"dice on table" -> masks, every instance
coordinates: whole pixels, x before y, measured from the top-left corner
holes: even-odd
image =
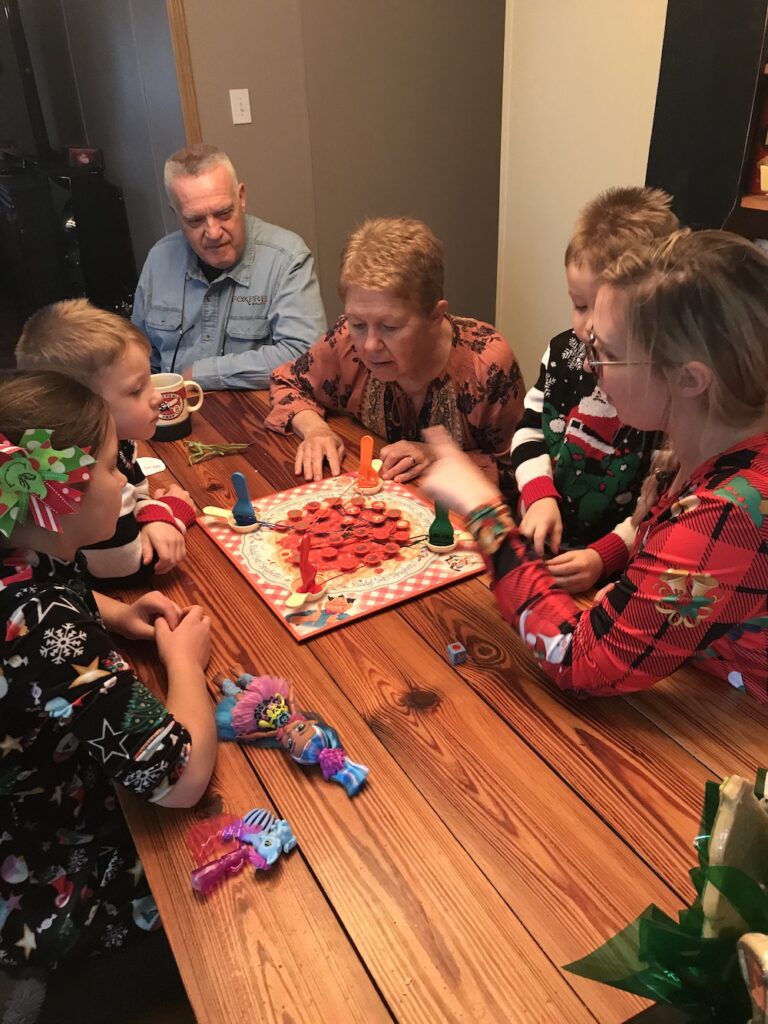
[[[454,666],[464,662],[467,660],[467,652],[465,647],[459,642],[451,642],[446,647],[446,652],[447,660]]]

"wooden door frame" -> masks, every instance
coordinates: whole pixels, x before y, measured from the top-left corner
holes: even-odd
[[[166,0],[166,4],[171,37],[175,59],[181,106],[187,146],[203,141],[192,66],[184,4],[184,0]]]

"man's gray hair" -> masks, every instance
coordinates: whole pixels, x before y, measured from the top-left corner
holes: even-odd
[[[213,145],[202,143],[198,143],[191,146],[183,148],[175,152],[166,160],[164,168],[164,185],[169,201],[173,204],[173,196],[171,190],[172,183],[175,178],[181,176],[189,176],[196,177],[206,173],[218,166],[225,166],[230,172],[234,185],[238,184],[237,173],[229,157],[224,151]]]

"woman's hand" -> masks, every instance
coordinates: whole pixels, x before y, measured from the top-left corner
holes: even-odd
[[[313,410],[303,410],[295,415],[290,428],[301,438],[296,454],[294,470],[296,475],[303,473],[305,480],[321,480],[323,476],[323,461],[327,460],[332,476],[338,476],[345,453],[343,442],[327,424],[323,417]]]
[[[158,591],[152,591],[143,595],[130,605],[110,600],[109,604],[110,610],[108,628],[129,639],[156,639],[156,623],[161,618],[172,631],[179,623],[184,613],[181,607]]]
[[[613,590],[616,585],[614,581],[607,584],[598,591],[596,593],[593,600],[593,605],[596,606],[602,603],[609,592]]]
[[[332,476],[338,476],[341,470],[341,466],[345,453],[343,442],[329,427],[306,434],[298,447],[295,460],[294,472],[298,475],[303,472],[305,481],[316,481],[323,479],[323,464],[324,460],[328,462]]]
[[[545,563],[546,567],[563,589],[570,593],[580,593],[592,587],[604,572],[604,564],[599,554],[592,547],[565,552],[550,559]]]
[[[419,484],[431,499],[445,505],[464,516],[477,507],[499,501],[501,497],[499,492],[467,455],[458,448],[443,426],[426,429],[423,433],[424,440],[430,449],[432,461]]]
[[[428,445],[412,441],[402,440],[381,447],[382,468],[380,474],[383,479],[403,483],[414,479],[420,475],[428,468],[432,461],[432,454]]]
[[[211,652],[211,619],[199,605],[193,605],[181,611],[181,618],[173,626],[165,617],[156,619],[155,636],[159,655],[169,674],[175,668],[182,669],[187,665],[203,671],[207,666]]]
[[[521,533],[532,541],[535,550],[538,556],[543,558],[547,541],[553,554],[558,555],[562,532],[562,521],[558,501],[552,497],[545,497],[536,501],[527,509],[519,527]]]

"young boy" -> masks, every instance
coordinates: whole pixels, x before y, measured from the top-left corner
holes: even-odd
[[[194,522],[194,508],[189,493],[175,485],[157,491],[150,499],[148,485],[136,458],[136,440],[147,440],[154,434],[160,399],[150,380],[150,345],[140,330],[118,315],[91,306],[86,299],[57,302],[34,313],[25,325],[16,349],[17,365],[24,370],[54,370],[79,380],[104,397],[111,409],[119,441],[118,466],[128,481],[123,491],[121,514],[113,538],[84,551],[92,581],[100,588],[141,583],[153,572],[167,573],[185,557],[185,529]]]
[[[543,356],[538,380],[525,397],[524,413],[512,440],[511,459],[522,520],[519,529],[532,540],[538,554],[543,557],[546,544],[553,556],[546,565],[564,589],[574,593],[588,589],[599,579],[623,569],[636,531],[629,521],[659,436],[622,425],[591,371],[585,368],[585,347],[591,327],[592,311],[602,272],[627,249],[646,241],[667,236],[679,226],[670,206],[671,197],[659,189],[630,187],[608,189],[586,205],[580,214],[565,254],[566,279],[573,308],[571,329],[554,337]]]

